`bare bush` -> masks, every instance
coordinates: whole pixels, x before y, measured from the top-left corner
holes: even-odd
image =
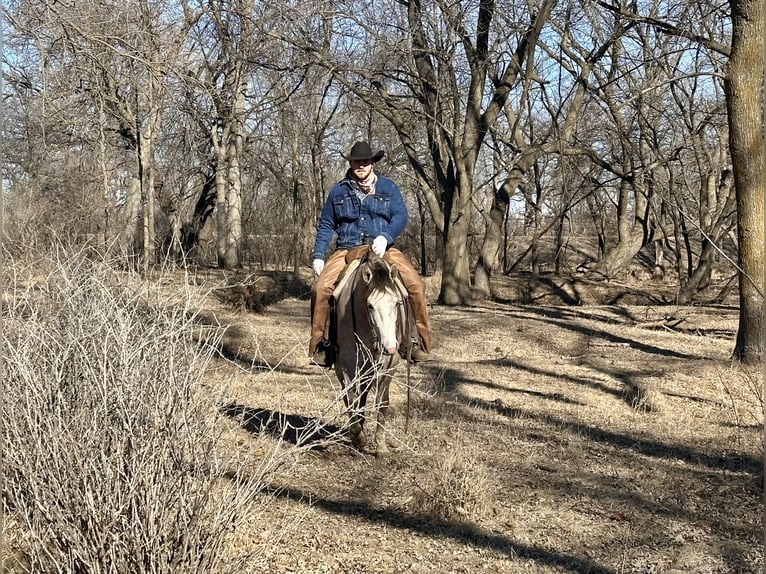
[[[220,339],[220,330],[208,330],[202,339],[187,302],[161,302],[127,288],[107,266],[80,256],[48,260],[49,275],[29,282],[13,275],[5,296],[3,347],[5,360],[3,506],[20,534],[14,538],[17,567],[28,572],[139,573],[230,571],[232,563],[224,559],[227,539],[255,508],[267,468],[254,466],[237,453],[225,455],[220,447],[222,428],[209,399],[201,400],[202,378]],[[271,456],[267,464],[279,464]]]
[[[722,402],[728,405],[738,426],[753,426],[763,428],[765,410],[764,405],[764,383],[763,374],[760,368],[746,365],[732,364],[731,370],[725,373],[719,373],[719,382],[723,395]]]
[[[480,464],[476,464],[468,454],[455,449],[451,452],[435,455],[426,462],[427,476],[415,482],[410,504],[414,511],[427,516],[448,520],[475,520],[482,517],[489,509],[489,499],[487,493],[491,491],[487,468]]]

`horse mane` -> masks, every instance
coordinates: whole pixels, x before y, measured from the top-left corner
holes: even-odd
[[[362,262],[368,268],[371,273],[371,280],[369,284],[370,288],[376,290],[384,290],[395,285],[390,266],[387,262],[375,254],[370,250]]]

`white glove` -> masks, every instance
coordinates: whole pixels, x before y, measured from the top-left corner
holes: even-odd
[[[385,237],[379,235],[373,240],[372,244],[372,248],[373,252],[377,254],[380,258],[385,254],[386,248],[388,243]]]
[[[322,272],[324,268],[325,264],[324,260],[322,259],[314,259],[312,263],[313,273],[314,271],[315,276],[319,276]]]

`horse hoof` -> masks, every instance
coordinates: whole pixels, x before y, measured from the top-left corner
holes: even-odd
[[[352,444],[356,449],[361,451],[367,444],[367,439],[365,433],[362,431],[357,434],[351,436],[351,441],[352,439]]]
[[[386,459],[390,457],[391,455],[391,451],[386,449],[386,450],[377,449],[375,455],[377,459]]]

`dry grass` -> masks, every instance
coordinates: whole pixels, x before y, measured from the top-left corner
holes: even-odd
[[[507,304],[468,308],[433,307],[437,362],[413,368],[409,431],[404,433],[406,404],[404,372],[399,373],[392,392],[392,430],[401,447],[398,455],[382,465],[341,445],[316,450],[273,484],[279,494],[271,510],[277,516],[306,515],[298,537],[274,545],[267,555],[269,571],[320,572],[605,572],[634,573],[657,572],[758,572],[762,569],[761,520],[762,445],[753,375],[729,362],[736,323],[735,307],[664,307],[652,305],[530,306]],[[305,349],[308,320],[308,302],[289,298],[258,314],[219,314],[258,339],[258,350],[270,365],[279,357],[280,369],[245,374],[232,389],[242,403],[309,418],[335,395],[335,381],[328,372],[308,367]],[[684,319],[674,327],[653,328],[669,313]],[[331,410],[321,416],[337,422]]]
[[[182,410],[191,414],[206,404],[208,436],[216,439],[212,453],[239,470],[242,481],[222,481],[211,473],[196,484],[214,485],[221,510],[239,505],[233,490],[248,483],[260,493],[239,507],[234,525],[217,547],[223,563],[245,562],[253,572],[493,572],[646,574],[651,573],[749,574],[762,571],[763,400],[761,374],[730,363],[737,320],[737,309],[726,305],[665,308],[655,302],[639,304],[641,292],[630,290],[631,305],[612,304],[623,296],[601,284],[591,293],[586,285],[572,285],[590,305],[566,306],[541,284],[511,285],[512,278],[498,278],[498,289],[509,301],[481,307],[432,309],[437,361],[412,369],[413,406],[405,433],[405,372],[400,370],[392,387],[391,429],[400,451],[385,463],[354,451],[342,437],[345,420],[337,382],[329,371],[309,366],[306,350],[309,306],[307,300],[287,297],[255,314],[224,302],[213,293],[222,279],[213,272],[165,277],[143,322],[157,322],[181,299],[191,301],[190,337],[221,335],[205,348],[218,350],[195,368],[195,400]],[[19,296],[18,317],[32,318],[40,307]],[[514,292],[530,294],[547,305],[522,305],[511,296]],[[173,376],[189,371],[183,359],[176,357]]]

